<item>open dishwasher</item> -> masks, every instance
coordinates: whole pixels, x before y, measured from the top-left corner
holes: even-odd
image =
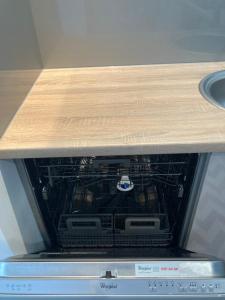
[[[38,299],[73,299],[82,297],[82,299],[116,297],[120,299],[149,297],[155,299],[169,298],[186,299],[215,299],[219,296],[225,297],[225,264],[221,261],[193,253],[179,248],[184,222],[190,219],[189,215],[192,189],[197,183],[199,172],[199,154],[170,154],[168,155],[143,155],[121,156],[53,158],[25,159],[24,165],[34,196],[34,203],[40,211],[51,242],[44,252],[10,258],[0,264],[1,290],[4,299]]]

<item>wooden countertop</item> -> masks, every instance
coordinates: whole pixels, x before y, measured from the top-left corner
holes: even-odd
[[[89,68],[43,70],[27,97],[0,140],[0,158],[11,158],[61,156],[136,154],[225,151],[225,110],[217,108],[205,100],[199,93],[198,86],[201,79],[209,73],[220,70],[225,68],[225,62],[203,63],[137,66]]]
[[[18,109],[21,105],[25,99],[27,94],[41,72],[38,68],[33,70],[0,70],[0,137],[5,131],[12,118],[13,118]]]

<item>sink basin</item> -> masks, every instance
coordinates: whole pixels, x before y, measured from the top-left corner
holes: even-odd
[[[201,93],[203,97],[213,104],[220,108],[221,108],[225,109],[225,70],[224,70],[207,75],[200,83],[199,88]]]

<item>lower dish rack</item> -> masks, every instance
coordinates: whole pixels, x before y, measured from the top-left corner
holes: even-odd
[[[155,213],[151,213],[151,208],[134,206],[132,212],[132,202],[129,208],[119,206],[112,208],[112,213],[103,213],[99,214],[95,213],[83,213],[76,209],[72,214],[62,214],[59,219],[57,234],[57,238],[59,245],[65,248],[86,247],[126,247],[165,246],[169,245],[172,239],[172,235],[166,205],[162,193],[157,193],[157,205],[154,209]]]
[[[156,247],[169,245],[172,239],[172,233],[170,229],[168,218],[166,214],[151,215],[147,214],[143,215],[136,214],[130,215],[117,214],[113,215],[79,215],[75,216],[72,214],[70,215],[61,215],[59,222],[57,238],[59,245],[66,248],[87,247],[87,248],[96,247],[135,247],[155,246]]]

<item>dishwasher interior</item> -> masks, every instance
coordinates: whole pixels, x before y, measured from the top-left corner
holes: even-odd
[[[43,251],[39,252],[16,256],[0,262],[0,298],[21,299],[27,298],[62,299],[68,298],[72,299],[110,298],[124,299],[133,298],[144,299],[219,299],[224,299],[225,291],[225,263],[218,259],[195,253],[182,249],[182,239],[187,231],[193,215],[193,206],[197,204],[196,193],[201,185],[206,159],[201,154],[155,155],[109,156],[25,159],[25,164],[29,177],[26,176],[23,162],[19,162],[18,167],[28,192],[34,190],[29,202],[38,210],[36,217],[41,221],[43,237],[47,230],[51,242]],[[30,179],[30,186],[26,179]]]
[[[106,248],[110,249],[125,248],[150,248],[155,247],[159,248],[177,246],[187,206],[198,158],[197,154],[163,154],[159,155],[149,155],[82,157],[25,159],[25,163],[42,216],[51,240],[52,247],[58,251],[71,251],[75,249],[95,249]]]

